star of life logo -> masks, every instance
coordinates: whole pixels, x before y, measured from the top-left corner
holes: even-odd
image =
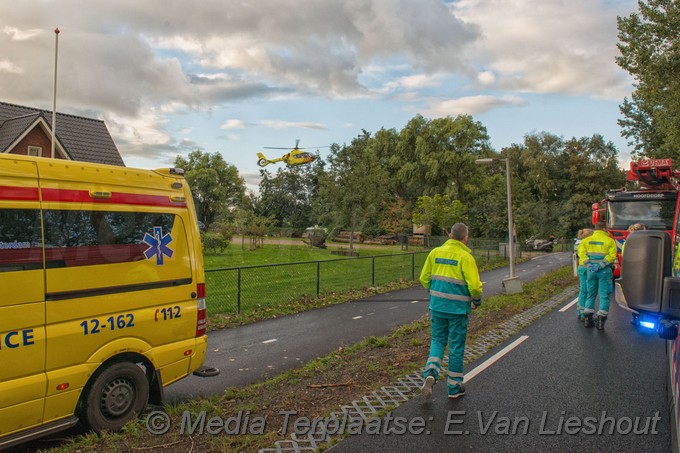
[[[148,245],[149,247],[144,253],[147,259],[151,259],[155,256],[157,265],[164,265],[164,256],[172,258],[174,251],[167,246],[173,239],[169,233],[163,234],[162,227],[154,227],[153,235],[146,233],[142,242]]]

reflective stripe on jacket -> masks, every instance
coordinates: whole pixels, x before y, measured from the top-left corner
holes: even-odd
[[[586,261],[593,263],[598,263],[602,268],[615,262],[617,255],[617,248],[616,243],[612,237],[606,232],[601,230],[596,230],[592,235],[582,240],[578,249],[579,265],[587,265]]]
[[[431,251],[423,267],[420,277],[421,284],[430,291],[430,309],[438,312],[452,314],[468,314],[471,310],[470,299],[482,297],[482,287],[476,262],[468,247],[460,241],[449,239],[445,244]]]

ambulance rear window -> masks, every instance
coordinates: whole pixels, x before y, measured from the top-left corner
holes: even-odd
[[[58,210],[44,210],[43,214],[45,241],[46,267],[50,268],[79,266],[127,262],[145,259],[144,252],[150,247],[144,240],[147,234],[153,235],[156,228],[167,233],[171,232],[176,219],[174,214],[134,212]]]

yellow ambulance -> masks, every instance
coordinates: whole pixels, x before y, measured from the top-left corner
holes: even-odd
[[[203,363],[207,344],[204,270],[198,225],[190,190],[180,169],[143,170],[33,157],[0,155],[0,449],[68,427],[79,421],[96,431],[116,430],[143,411],[148,403],[162,404],[163,387],[197,370]]]

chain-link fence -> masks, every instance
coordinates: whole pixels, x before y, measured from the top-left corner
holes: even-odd
[[[377,286],[401,280],[412,281],[418,279],[429,250],[416,252],[314,261],[226,268],[206,270],[208,314],[227,313],[239,313],[281,305],[305,297],[316,297],[323,294]],[[507,259],[507,251],[497,243],[492,244],[478,244],[471,247],[480,267],[490,261]],[[437,247],[443,240],[431,245]]]

